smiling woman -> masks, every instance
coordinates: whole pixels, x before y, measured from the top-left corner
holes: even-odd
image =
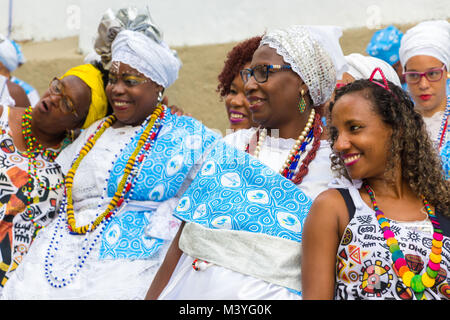
[[[441,245],[450,238],[450,186],[445,180],[439,165],[439,157],[426,133],[425,125],[420,114],[415,111],[413,103],[402,89],[391,82],[372,80],[373,74],[370,80],[358,80],[337,90],[335,101],[330,104],[330,139],[333,150],[332,163],[341,176],[329,185],[333,187],[321,193],[314,202],[305,223],[303,240],[302,281],[305,299],[449,299],[448,292],[439,288],[448,287],[450,270],[448,261],[449,249]],[[423,240],[416,242],[417,237]]]

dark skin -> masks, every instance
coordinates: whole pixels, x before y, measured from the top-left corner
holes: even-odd
[[[247,98],[252,105],[252,101],[256,102],[256,107],[252,111],[253,117],[253,121],[268,129],[279,129],[279,136],[283,138],[290,138],[297,139],[303,130],[309,117],[312,108],[309,99],[306,94],[309,90],[297,74],[291,71],[270,72],[268,79],[265,83],[257,83],[252,76],[244,87]],[[146,299],[157,299],[167,284],[182,254],[178,244],[178,240],[182,232],[184,226],[184,222],[180,228],[167,253],[164,261],[154,279],[147,294]],[[267,46],[263,46],[255,51],[250,67],[263,64],[283,65],[286,64],[281,56],[277,54],[275,50]],[[307,103],[306,112],[300,113],[298,109],[298,105],[301,90],[303,89]]]
[[[394,169],[394,182],[388,181],[384,175],[387,169],[387,146],[391,143],[392,129],[381,120],[380,116],[373,111],[372,103],[359,93],[352,93],[341,97],[336,103],[332,111],[330,127],[337,131],[337,138],[333,148],[343,159],[348,159],[347,172],[352,179],[366,181],[374,191],[378,205],[388,219],[400,221],[415,221],[425,219],[426,214],[423,208],[423,202],[411,189],[401,174],[401,164],[397,162]],[[349,221],[348,211],[344,200],[338,191],[334,189],[328,189],[320,194],[314,201],[305,222],[302,241],[302,281],[303,299],[323,300],[334,298],[336,255],[339,244]],[[372,208],[371,200],[363,186],[359,191],[362,199],[368,207]]]
[[[81,127],[87,115],[91,99],[91,90],[82,80],[75,76],[68,76],[61,80],[64,86],[66,95],[73,101],[78,117],[71,113],[64,114],[59,107],[60,96],[50,94],[49,90],[46,91],[40,100],[33,109],[32,114],[31,129],[33,134],[39,142],[45,147],[58,147],[66,135],[67,130],[73,130]],[[16,147],[22,151],[26,150],[26,146],[22,131],[22,117],[25,111],[24,108],[15,107],[10,109],[9,120],[13,141]],[[3,112],[3,107],[0,107],[0,113]]]
[[[392,65],[392,66],[396,72],[402,84],[405,82],[403,75],[403,68],[401,64],[400,59],[399,61]]]

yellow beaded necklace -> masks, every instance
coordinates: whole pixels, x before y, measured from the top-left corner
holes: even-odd
[[[109,116],[104,122],[100,128],[85,144],[81,150],[78,157],[67,174],[65,180],[67,203],[67,208],[66,212],[68,225],[72,232],[79,234],[84,234],[89,231],[94,231],[103,220],[111,215],[114,209],[123,203],[123,199],[121,196],[124,190],[127,179],[131,172],[135,163],[137,156],[147,140],[154,125],[164,108],[159,104],[151,115],[146,127],[137,143],[137,145],[134,151],[128,160],[124,170],[124,174],[113,197],[104,212],[100,215],[91,223],[78,227],[76,226],[76,222],[73,205],[72,190],[73,180],[76,172],[82,160],[92,148],[98,139],[104,132],[109,127],[116,121],[116,117],[113,115]]]

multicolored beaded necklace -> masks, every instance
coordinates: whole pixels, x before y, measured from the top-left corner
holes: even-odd
[[[144,129],[138,142],[136,148],[130,157],[134,157],[138,161],[132,160],[127,162],[124,175],[113,198],[116,201],[111,201],[108,205],[107,209],[101,214],[89,225],[77,228],[75,232],[69,222],[69,214],[61,212],[55,225],[55,230],[46,254],[44,268],[46,278],[50,285],[56,288],[61,288],[66,286],[72,282],[83,266],[98,240],[103,233],[112,217],[125,207],[123,203],[127,204],[132,197],[134,190],[134,186],[133,182],[139,174],[141,166],[146,156],[152,148],[164,124],[165,114],[165,107],[159,105],[154,112],[140,127],[140,128],[132,138],[131,142],[140,130]],[[73,265],[73,270],[67,270],[63,268],[62,272],[66,273],[66,277],[58,276],[53,261],[58,249],[59,237],[63,237],[62,233],[58,238],[58,233],[66,231],[66,227],[70,234],[83,234],[76,231],[85,231],[86,236],[90,234],[101,224],[101,229],[99,233],[95,235],[89,244],[89,236],[84,237],[81,247],[81,252],[78,257],[78,262]],[[105,126],[109,125],[102,122],[88,140],[97,136],[93,143],[101,136],[97,133]],[[61,205],[61,211],[68,207],[68,198],[66,192]],[[115,158],[117,159],[119,155],[116,153]],[[106,192],[107,186],[102,190]],[[86,147],[91,149],[93,145]],[[72,226],[77,222],[74,220]],[[115,203],[114,208],[110,207]],[[109,212],[105,213],[109,208]],[[108,181],[104,183],[107,185]],[[97,206],[100,208],[101,204]],[[127,175],[126,179],[123,178]]]
[[[316,110],[312,109],[310,114],[306,125],[304,129],[294,144],[288,156],[283,165],[279,171],[281,175],[290,180],[296,177],[294,175],[299,162],[301,156],[305,150],[307,145],[312,141],[313,137],[313,130],[311,130],[314,122],[315,115],[315,111]],[[250,151],[250,144],[251,142],[247,144],[245,151],[251,154],[258,159],[262,145],[267,135],[267,129],[257,129],[255,136],[250,141],[254,141],[256,137],[256,147],[252,154]]]
[[[434,231],[433,234],[432,246],[426,271],[421,275],[417,275],[412,272],[407,265],[404,254],[401,250],[393,232],[390,227],[390,223],[378,206],[373,191],[367,183],[363,184],[370,197],[376,216],[384,237],[391,253],[394,269],[403,282],[407,287],[411,288],[418,299],[422,298],[425,289],[433,287],[440,268],[441,256],[443,240],[443,234],[436,216],[430,206],[427,200],[422,197],[428,216],[433,226]]]
[[[25,140],[26,146],[26,150],[25,154],[28,159],[28,181],[26,187],[28,192],[27,197],[27,203],[26,210],[28,217],[31,221],[36,229],[36,233],[44,227],[36,223],[33,211],[30,206],[33,202],[31,195],[33,188],[33,178],[35,178],[41,188],[49,191],[53,191],[61,188],[63,184],[63,180],[54,186],[45,186],[38,176],[37,171],[38,163],[36,159],[38,155],[40,155],[49,162],[53,162],[59,153],[56,151],[48,150],[39,143],[38,143],[36,138],[32,133],[31,126],[32,114],[32,108],[30,105],[25,111],[22,117],[22,134]]]
[[[449,129],[448,126],[448,120],[450,113],[450,95],[448,95],[447,98],[447,103],[446,107],[440,127],[439,133],[437,137],[437,141],[436,142],[438,146],[438,150],[440,150],[443,145],[447,133]]]

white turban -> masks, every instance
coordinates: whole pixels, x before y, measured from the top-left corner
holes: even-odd
[[[349,69],[347,72],[356,80],[363,79],[369,79],[372,74],[373,70],[378,67],[382,70],[387,80],[391,81],[391,82],[400,87],[401,87],[401,83],[398,75],[391,65],[384,61],[380,59],[373,57],[369,56],[365,56],[358,53],[352,53],[352,54],[345,56]],[[373,77],[376,79],[381,79],[381,75],[378,73]]]
[[[280,29],[269,32],[263,37],[260,46],[264,45],[268,45],[272,48],[276,49],[277,53],[282,56],[285,62],[290,64],[293,71],[297,73],[307,86],[314,105],[320,105],[329,100],[335,88],[336,82],[347,69],[346,62],[339,43],[339,39],[342,34],[342,28],[333,26],[305,26],[295,25],[284,29]]]
[[[155,82],[165,88],[169,87],[178,77],[178,72],[181,66],[181,62],[173,51],[162,40],[158,43],[153,39],[138,31],[124,30],[118,33],[112,44],[112,61],[119,61],[129,65]]]
[[[406,32],[401,41],[401,44],[399,52],[401,63],[404,69],[407,62],[411,57],[419,55],[425,55],[434,57],[444,63],[448,71],[450,71],[450,23],[444,20],[437,20],[435,21],[428,21],[420,23]]]
[[[18,67],[19,63],[19,58],[15,47],[13,43],[8,39],[1,35],[0,36],[0,62],[11,72],[15,70]]]

